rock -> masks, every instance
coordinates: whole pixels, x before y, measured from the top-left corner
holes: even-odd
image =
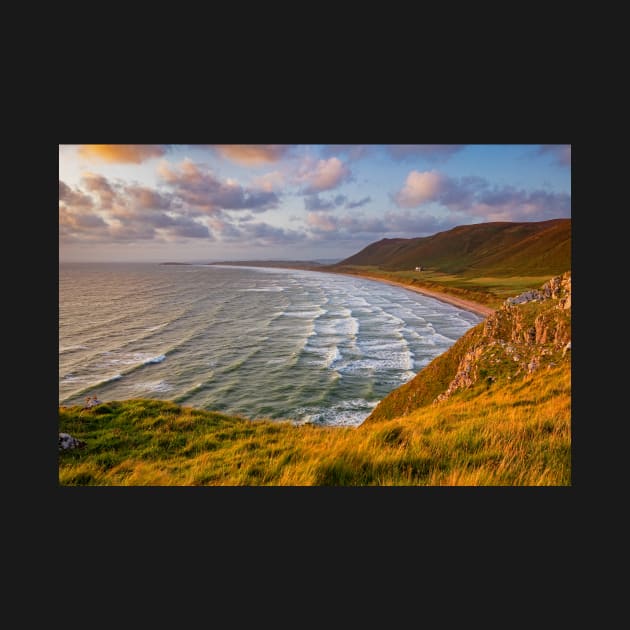
[[[477,364],[479,359],[483,352],[483,347],[478,347],[467,352],[459,363],[456,375],[445,392],[437,396],[433,402],[436,403],[448,399],[457,389],[469,387],[477,381]]]
[[[544,299],[546,297],[540,291],[536,290],[529,290],[517,296],[506,300],[506,304],[511,305],[522,304],[531,301],[536,301]]]
[[[540,289],[528,290],[518,296],[506,300],[503,305],[484,321],[480,338],[475,347],[464,354],[447,389],[434,398],[433,403],[445,400],[458,390],[471,387],[477,382],[480,373],[485,373],[495,365],[502,365],[502,372],[509,371],[508,380],[542,369],[541,356],[551,356],[563,348],[563,357],[570,350],[571,322],[570,318],[571,300],[571,271],[549,279]],[[539,307],[529,308],[520,305],[533,301],[541,303]],[[496,358],[495,351],[503,350],[501,358]],[[491,375],[485,379],[488,384],[492,382]],[[566,313],[557,313],[560,308]]]
[[[85,447],[86,443],[73,437],[69,434],[65,433],[59,433],[58,446],[59,453],[60,451],[77,448],[81,448]]]
[[[542,286],[540,290],[535,289],[526,291],[515,297],[509,298],[503,303],[507,306],[522,304],[531,301],[540,301],[548,299],[560,300],[558,307],[565,310],[571,307],[571,272],[566,272],[563,274],[552,278]]]

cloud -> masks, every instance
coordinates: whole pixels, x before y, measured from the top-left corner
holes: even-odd
[[[323,146],[322,153],[326,156],[334,156],[343,155],[350,161],[355,161],[371,155],[377,149],[382,148],[394,161],[403,161],[417,159],[423,159],[435,163],[444,162],[466,147],[466,145],[446,144],[395,144],[377,145],[355,144],[339,145],[331,144]]]
[[[61,180],[59,180],[59,200],[60,204],[80,209],[91,209],[94,205],[92,198],[79,190],[74,190]]]
[[[304,194],[313,194],[327,190],[333,189],[351,178],[352,174],[348,166],[335,157],[324,160],[319,160],[313,167],[307,160],[297,176],[297,181],[304,185],[302,192]]]
[[[111,208],[117,197],[117,194],[106,178],[100,175],[90,172],[86,172],[82,174],[81,181],[82,183],[88,191],[96,196],[100,204],[101,208]]]
[[[558,165],[567,167],[571,167],[571,144],[567,145],[541,145],[538,153],[543,155],[550,154]]]
[[[327,240],[337,240],[352,238],[367,234],[382,234],[388,231],[386,223],[381,217],[369,217],[353,215],[336,216],[331,214],[314,213],[312,212],[307,215],[306,220],[312,234],[315,238],[325,236]]]
[[[470,208],[469,213],[474,216],[480,217],[488,221],[539,221],[556,218],[571,216],[571,196],[566,193],[555,193],[541,190],[528,192],[511,188],[490,190],[479,195],[475,204]]]
[[[324,145],[321,152],[326,156],[330,156],[345,155],[348,160],[353,161],[361,159],[368,156],[373,150],[373,146],[362,144],[349,144],[345,145]]]
[[[467,145],[443,144],[400,144],[396,145],[384,145],[386,151],[394,160],[399,161],[421,158],[433,162],[443,162],[447,160],[455,154],[463,149]]]
[[[112,183],[108,179],[101,175],[89,172],[82,173],[81,182],[86,189],[97,199],[99,210],[111,210],[120,212],[121,209],[130,208],[142,209],[165,210],[171,207],[172,198],[153,189],[135,184]]]
[[[286,178],[285,174],[279,171],[273,171],[253,178],[252,182],[254,186],[268,192],[272,192],[280,189],[285,183]]]
[[[420,172],[414,170],[408,174],[405,185],[394,197],[395,203],[400,207],[415,207],[438,197],[440,191],[445,188],[446,177],[436,171]]]
[[[480,177],[451,178],[434,171],[422,172],[412,171],[408,176],[404,187],[397,193],[392,196],[392,200],[401,208],[417,207],[427,203],[434,202],[453,212],[462,213],[488,221],[539,221],[554,218],[571,216],[571,196],[567,193],[558,193],[539,190],[528,191],[509,186],[497,186]]]
[[[388,234],[392,234],[411,237],[428,235],[447,230],[462,224],[462,219],[452,214],[445,217],[437,217],[433,215],[406,210],[401,212],[389,211],[385,213],[385,223]]]
[[[207,226],[183,214],[170,211],[172,198],[156,190],[135,184],[114,183],[103,176],[92,173],[84,173],[80,184],[91,194],[87,194],[81,189],[74,190],[59,180],[59,237],[65,242],[132,242],[140,240],[158,240],[165,241],[184,238],[213,238]]]
[[[240,229],[233,224],[225,214],[216,214],[207,218],[207,222],[214,234],[216,234],[219,240],[224,241],[238,241],[242,239],[242,233]],[[239,217],[239,221],[243,218]]]
[[[171,200],[169,196],[164,195],[152,189],[142,186],[132,185],[124,187],[124,191],[133,207],[140,209],[161,209],[165,210],[170,208],[171,204]]]
[[[309,211],[327,211],[342,206],[346,209],[351,209],[360,207],[372,201],[370,196],[365,197],[357,201],[351,201],[344,195],[337,195],[331,199],[323,199],[316,194],[304,196],[305,209]]]
[[[99,216],[90,212],[74,212],[64,207],[60,208],[60,217],[59,224],[78,231],[89,230],[96,228],[107,227],[107,223]]]
[[[69,208],[61,203],[59,210],[59,238],[61,242],[74,243],[78,243],[82,242],[87,243],[104,242],[110,239],[110,225],[101,217],[85,207]]]
[[[307,225],[312,228],[317,232],[331,232],[338,229],[338,219],[332,215],[326,214],[322,214],[315,212],[308,212],[306,219]]]
[[[188,217],[178,216],[173,219],[172,224],[167,228],[166,234],[171,237],[200,238],[214,240],[207,226],[200,223]]]
[[[135,184],[116,182],[92,173],[84,173],[80,188],[74,189],[59,180],[59,236],[62,243],[101,243],[168,242],[201,239],[261,246],[292,244],[306,240],[306,234],[302,231],[286,229],[255,220],[250,211],[235,218],[229,213],[251,204],[254,213],[271,198],[276,199],[276,194],[245,189],[232,180],[221,180],[188,160],[176,168],[165,163],[161,165],[161,176],[169,192]],[[197,207],[211,207],[213,211],[204,213],[190,212],[191,203]]]
[[[368,196],[356,201],[349,201],[343,206],[347,209],[350,209],[360,207],[368,203],[372,200],[370,196]]]
[[[315,211],[330,210],[335,208],[335,202],[332,200],[325,200],[321,198],[316,194],[312,195],[304,196],[304,201],[305,209],[311,211]]]
[[[214,145],[215,150],[223,157],[241,165],[256,166],[278,161],[284,157],[290,149],[292,145],[261,145],[235,144],[233,145]]]
[[[122,144],[86,144],[79,146],[78,153],[83,158],[92,161],[99,161],[123,163],[140,163],[147,160],[163,156],[169,148],[165,145],[144,145]]]
[[[286,245],[303,241],[306,235],[302,232],[273,226],[267,223],[259,222],[255,223],[247,222],[242,227],[243,240],[247,243],[252,243],[256,245],[268,246],[272,245],[276,246],[281,245]]]
[[[238,210],[250,210],[256,212],[260,212],[277,207],[279,200],[277,193],[253,188],[244,188],[235,181],[230,179],[223,181],[214,176],[210,171],[194,163],[186,158],[178,167],[173,168],[168,162],[162,162],[158,168],[158,173],[164,183],[171,187],[174,195],[179,202],[190,209],[209,214],[225,209]]]

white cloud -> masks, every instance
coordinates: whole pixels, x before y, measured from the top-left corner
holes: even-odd
[[[326,160],[320,160],[315,164],[313,168],[308,169],[308,161],[306,164],[306,169],[299,173],[297,177],[298,182],[304,184],[303,193],[307,194],[311,194],[335,188],[345,181],[347,181],[352,175],[349,167],[336,157],[333,157]]]
[[[414,170],[410,172],[407,177],[405,185],[394,197],[398,206],[408,208],[418,206],[428,201],[435,199],[444,188],[445,178],[443,175],[436,171],[419,172]]]

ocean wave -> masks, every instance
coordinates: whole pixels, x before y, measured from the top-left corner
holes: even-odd
[[[290,310],[288,309],[284,311],[283,315],[287,317],[291,317],[303,319],[316,319],[322,315],[327,313],[327,310],[318,306],[316,310],[311,307],[307,309],[298,309]]]
[[[316,321],[315,328],[316,334],[326,336],[357,337],[356,336],[359,330],[359,323],[357,319],[353,317],[337,317],[335,318],[328,318],[326,319],[320,318]]]
[[[98,380],[90,382],[86,379],[83,381],[88,383],[85,387],[66,396],[60,402],[68,401],[81,396],[97,388],[104,386],[109,383],[115,381],[120,380],[123,376],[120,372],[113,375],[101,378]]]
[[[89,377],[83,376],[77,376],[72,373],[68,373],[61,378],[62,382],[67,383],[78,383],[87,382],[87,381]]]
[[[163,354],[159,355],[149,355],[146,353],[132,353],[112,358],[108,358],[101,364],[105,366],[116,365],[128,365],[137,366],[162,362],[167,357]],[[101,354],[109,356],[114,353],[107,351]]]
[[[166,326],[174,320],[170,320],[172,321],[167,322],[154,326],[145,329],[145,332],[153,332],[165,327]]]
[[[86,349],[88,349],[88,347],[84,345],[72,345],[70,346],[60,347],[59,349],[59,353],[62,354],[75,352],[79,350]]]
[[[399,352],[376,352],[369,356],[349,361],[346,365],[337,367],[337,370],[342,373],[372,373],[376,372],[383,373],[386,371],[411,371],[414,367],[414,358],[412,353],[408,350]]]
[[[286,290],[285,287],[277,286],[268,286],[270,287],[258,288],[251,288],[239,289],[240,292],[262,292],[260,293],[269,292],[281,292]]]
[[[145,360],[141,362],[144,364],[150,364],[159,363],[165,360],[166,356],[163,354],[160,355],[145,359]]]
[[[184,402],[199,392],[205,389],[212,379],[215,372],[211,371],[210,374],[206,375],[206,379],[202,382],[195,383],[193,386],[187,389],[181,393],[173,397],[173,402],[180,404]]]
[[[135,391],[163,392],[171,391],[173,388],[172,386],[163,380],[155,381],[144,382],[138,383],[133,385],[132,389]]]
[[[305,407],[297,408],[294,412],[293,424],[297,425],[308,424],[314,424],[332,426],[346,427],[358,426],[367,418],[378,403],[378,401],[367,401],[360,398],[343,400],[331,406],[323,408],[315,407]]]
[[[308,363],[329,369],[334,364],[342,360],[342,355],[337,345],[333,344],[313,345],[308,343],[301,351],[307,355],[311,355],[308,359]]]

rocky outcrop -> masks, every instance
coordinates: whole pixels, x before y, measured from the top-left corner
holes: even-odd
[[[488,385],[502,377],[511,380],[520,375],[530,374],[545,367],[552,367],[567,358],[567,353],[571,348],[571,271],[551,279],[538,290],[529,290],[516,297],[507,299],[500,309],[485,320],[481,337],[464,355],[460,361],[455,375],[446,390],[435,398],[434,403],[445,400],[458,390],[472,386],[483,377]]]
[[[59,452],[71,449],[80,448],[84,448],[86,444],[84,441],[79,440],[75,438],[69,434],[65,433],[59,433],[58,448]]]
[[[563,310],[571,308],[571,272],[566,272],[560,276],[556,276],[543,285],[540,290],[529,290],[515,297],[508,298],[504,304],[509,306],[522,304],[533,301],[542,301],[550,299],[558,300],[558,308]]]
[[[447,398],[455,391],[460,388],[469,387],[478,379],[478,360],[483,352],[483,347],[478,347],[465,354],[458,367],[457,373],[447,390],[438,396],[434,402],[438,402]]]

